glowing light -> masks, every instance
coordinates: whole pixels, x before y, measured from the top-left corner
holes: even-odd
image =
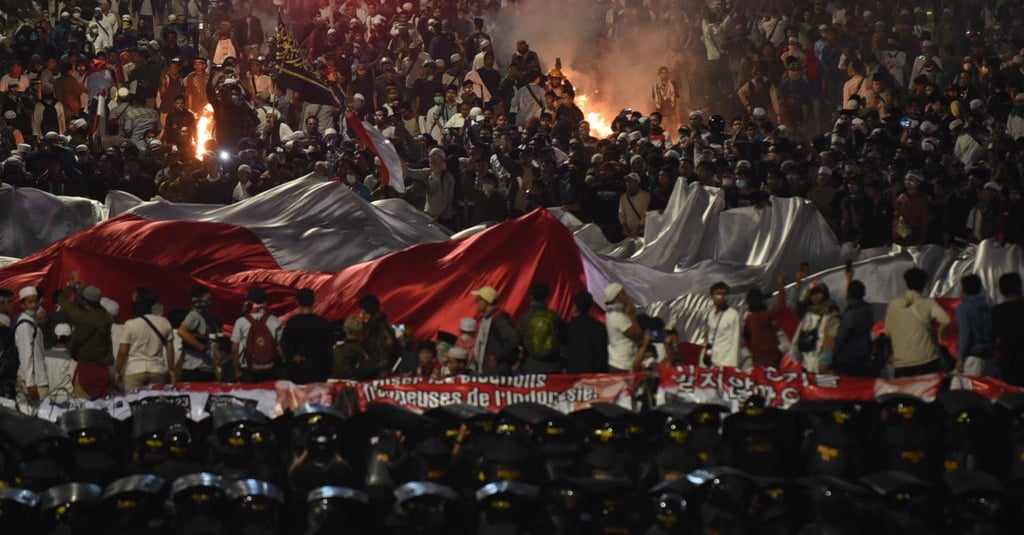
[[[205,152],[205,145],[208,140],[212,139],[213,135],[213,109],[211,105],[207,104],[200,114],[196,124],[197,126],[196,138],[195,155],[197,159],[202,160]]]
[[[600,104],[597,99],[593,99],[585,86],[586,81],[589,77],[575,71],[570,67],[562,67],[562,72],[570,82],[574,83],[576,94],[574,101],[583,113],[586,120],[590,126],[590,135],[599,139],[605,139],[613,134],[611,122],[602,112]],[[593,95],[598,94],[594,91]]]

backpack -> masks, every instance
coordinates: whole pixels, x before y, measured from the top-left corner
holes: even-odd
[[[43,100],[39,102],[43,105],[43,111],[40,123],[40,131],[44,134],[51,131],[58,132],[58,115],[56,107],[58,101],[54,100],[51,101]]]
[[[276,359],[276,343],[272,333],[266,323],[269,314],[265,313],[260,319],[256,319],[249,315],[245,316],[251,325],[246,340],[244,353],[249,371],[267,371],[273,369]]]
[[[557,339],[559,318],[552,310],[535,310],[530,313],[525,324],[523,344],[529,356],[542,359],[547,359],[557,355],[558,349]]]
[[[0,327],[0,380],[11,379],[15,378],[20,365],[20,361],[19,352],[15,342],[15,336],[16,330],[22,323],[27,323],[33,325],[33,343],[38,332],[38,326],[33,322],[26,320],[21,320],[16,322],[13,328],[4,327]]]

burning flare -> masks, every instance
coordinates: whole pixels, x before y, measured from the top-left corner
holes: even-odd
[[[575,98],[575,102],[583,113],[586,120],[590,126],[590,135],[598,139],[605,139],[613,134],[613,130],[610,122],[599,112],[588,112],[587,107],[589,100],[589,96],[585,94],[578,94]]]
[[[203,160],[205,153],[205,145],[208,140],[212,139],[213,135],[213,110],[212,105],[206,104],[199,116],[196,123],[196,138],[195,155],[198,160]]]
[[[590,124],[590,135],[598,139],[605,139],[612,135],[613,131],[610,120],[606,119],[599,109],[601,103],[593,102],[591,96],[597,94],[597,92],[588,93],[585,87],[590,77],[586,75],[573,70],[571,67],[559,67],[562,72],[569,81],[575,80],[579,85],[575,87],[576,91],[576,95],[574,101],[583,113],[586,121]],[[588,106],[593,110],[588,112]]]

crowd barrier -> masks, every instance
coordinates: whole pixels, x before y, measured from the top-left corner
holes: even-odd
[[[55,422],[66,411],[84,408],[102,409],[121,421],[129,418],[137,407],[157,401],[170,402],[182,405],[194,421],[204,420],[219,404],[243,404],[252,406],[272,419],[307,402],[316,402],[334,406],[347,416],[362,411],[371,403],[391,403],[419,412],[451,404],[469,404],[494,412],[514,403],[535,402],[567,413],[586,408],[596,402],[614,403],[631,409],[636,392],[645,384],[654,384],[641,373],[622,374],[564,374],[481,377],[463,376],[435,379],[420,377],[395,377],[363,382],[337,381],[299,385],[286,381],[249,384],[231,383],[187,383],[149,387],[122,395],[96,400],[75,399],[61,403],[45,400],[35,409],[38,417]],[[686,366],[678,368],[662,368],[652,397],[655,404],[686,402],[720,404],[734,408],[751,395],[761,395],[771,406],[787,408],[802,400],[842,399],[869,400],[884,394],[899,392],[910,394],[931,402],[942,388],[973,390],[994,401],[1004,394],[1024,391],[994,378],[933,374],[889,380],[796,372],[757,368],[749,371]],[[17,406],[14,400],[0,398],[0,405],[25,411],[30,409]]]

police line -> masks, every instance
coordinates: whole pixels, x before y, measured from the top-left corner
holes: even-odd
[[[469,404],[495,412],[515,403],[534,402],[568,413],[602,402],[631,407],[634,397],[645,382],[645,374],[561,374],[506,377],[399,378],[360,382],[338,381],[300,385],[285,381],[250,384],[190,383],[142,389],[122,395],[98,400],[75,399],[61,403],[43,399],[36,416],[55,422],[66,411],[84,408],[102,409],[121,421],[127,419],[141,406],[158,401],[178,404],[186,408],[191,419],[198,421],[207,418],[214,408],[222,404],[240,404],[252,406],[270,418],[275,418],[305,403],[316,402],[334,406],[347,416],[364,410],[372,403],[396,404],[418,413],[452,404]],[[847,400],[869,400],[884,394],[899,392],[910,394],[931,402],[942,388],[974,390],[993,401],[1004,394],[1024,390],[992,378],[934,374],[890,380],[794,372],[758,368],[748,371],[684,366],[676,368],[661,368],[654,399],[656,404],[687,402],[721,404],[734,410],[739,403],[753,394],[763,396],[770,406],[787,408],[802,400],[842,399]],[[0,405],[19,410],[13,400],[0,398]]]

